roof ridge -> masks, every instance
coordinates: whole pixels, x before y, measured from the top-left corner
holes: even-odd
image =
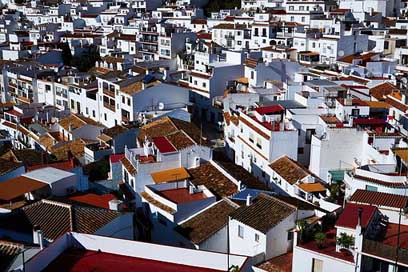
[[[295,210],[299,209],[295,206],[282,200],[271,195],[266,194],[262,192],[258,195],[258,197],[260,196],[268,198],[269,196],[270,200],[275,200],[279,202],[279,203],[290,207]]]

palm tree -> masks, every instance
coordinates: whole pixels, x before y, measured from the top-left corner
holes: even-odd
[[[314,238],[317,244],[318,248],[323,248],[324,244],[326,240],[326,235],[322,232],[317,232],[314,236]]]

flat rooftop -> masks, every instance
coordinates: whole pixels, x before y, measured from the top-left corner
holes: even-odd
[[[60,272],[67,271],[75,272],[84,271],[92,271],[96,272],[111,271],[113,269],[116,271],[133,271],[154,272],[158,271],[165,272],[204,272],[221,271],[212,269],[196,267],[152,260],[142,258],[132,257],[95,251],[73,248],[69,248],[61,254],[43,270],[46,271],[56,271]]]
[[[190,194],[188,189],[184,188],[179,188],[181,189],[174,189],[166,190],[158,192],[158,194],[173,202],[177,204],[187,203],[193,201],[199,200],[207,198],[207,197],[204,193],[200,192],[192,194]]]

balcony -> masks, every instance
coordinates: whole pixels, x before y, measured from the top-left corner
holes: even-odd
[[[114,112],[115,112],[115,105],[112,105],[108,103],[104,102],[104,107],[109,109]]]
[[[104,94],[109,96],[113,98],[115,98],[115,92],[105,88],[103,88],[103,92]]]
[[[156,44],[158,43],[158,39],[156,38],[149,38],[143,37],[139,39],[138,42],[143,43],[152,44]]]

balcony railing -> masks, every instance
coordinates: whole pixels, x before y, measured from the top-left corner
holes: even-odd
[[[112,91],[108,89],[104,88],[103,91],[104,94],[109,96],[115,98],[115,92]]]
[[[109,109],[113,111],[114,113],[115,111],[115,105],[112,105],[108,103],[104,102],[104,107]]]
[[[374,240],[364,239],[363,248],[363,252],[390,260],[395,261],[397,256],[397,247],[379,242]],[[398,262],[407,263],[408,261],[408,250],[403,248],[399,248],[398,251]]]

